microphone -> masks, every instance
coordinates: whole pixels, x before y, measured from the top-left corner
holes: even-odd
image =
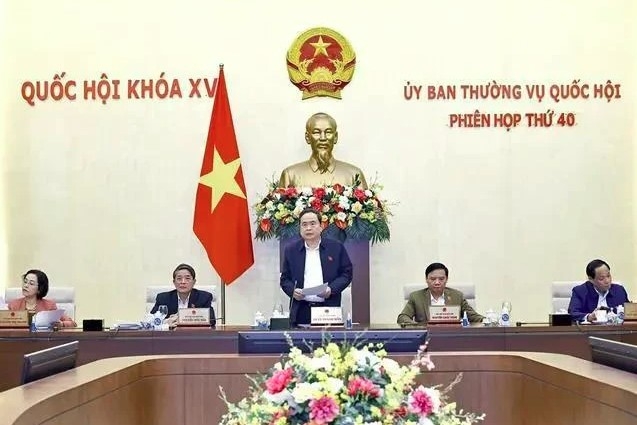
[[[290,313],[292,304],[295,299],[294,296],[294,292],[296,288],[297,290],[297,280],[295,280],[294,283],[292,294],[292,295],[290,298],[289,306],[288,309],[288,313]]]
[[[547,325],[550,323],[548,322],[522,322],[518,321],[517,323],[516,321],[516,327],[520,327],[524,325]]]

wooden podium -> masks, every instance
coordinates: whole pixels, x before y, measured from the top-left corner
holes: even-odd
[[[356,323],[365,324],[370,324],[370,242],[367,240],[354,240],[346,239],[344,245],[347,251],[353,266],[353,277],[351,285],[352,309],[352,321]],[[280,239],[280,271],[282,268],[284,257],[285,247],[289,244],[299,240],[301,235],[295,237]],[[321,237],[338,239],[329,234],[324,233]]]

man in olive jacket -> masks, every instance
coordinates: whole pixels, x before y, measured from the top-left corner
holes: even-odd
[[[433,263],[428,266],[425,272],[427,288],[415,291],[411,293],[406,305],[398,316],[397,323],[402,325],[407,324],[426,324],[429,319],[429,309],[430,305],[459,305],[461,309],[461,317],[465,311],[470,322],[481,322],[484,317],[476,312],[468,303],[460,291],[446,287],[448,276],[448,269],[444,264],[438,263]]]

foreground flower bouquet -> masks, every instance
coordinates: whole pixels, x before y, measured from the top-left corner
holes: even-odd
[[[284,188],[278,187],[278,181],[269,184],[268,193],[254,207],[256,215],[256,229],[255,238],[261,240],[292,237],[299,234],[299,215],[304,208],[310,207],[322,213],[323,220],[321,224],[325,232],[338,238],[338,234],[353,240],[369,240],[373,243],[387,241],[391,238],[387,219],[391,215],[388,203],[379,198],[380,185],[373,183],[368,190],[360,188],[356,182],[351,186],[336,184],[330,186],[298,188],[294,187]]]
[[[422,346],[409,366],[401,366],[389,357],[381,345],[336,344],[328,341],[308,355],[304,354],[289,341],[292,350],[266,375],[254,379],[248,396],[235,404],[228,402],[222,388],[222,398],[228,406],[228,411],[221,420],[220,425],[283,424],[315,425],[332,424],[340,425],[353,424],[423,424],[468,425],[483,420],[485,416],[457,411],[456,403],[448,401],[448,392],[463,378],[461,373],[447,388],[417,386],[415,379],[422,369],[432,370],[434,366],[426,351],[426,344]]]

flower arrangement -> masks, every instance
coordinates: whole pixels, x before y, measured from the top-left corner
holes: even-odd
[[[254,207],[256,214],[256,239],[263,240],[274,238],[289,238],[299,234],[299,216],[303,209],[310,207],[321,213],[323,233],[338,239],[369,240],[373,243],[387,241],[391,238],[387,219],[391,215],[388,203],[377,196],[382,187],[375,182],[367,189],[360,188],[360,183],[356,180],[352,186],[337,184],[320,187],[311,187],[299,188],[294,187],[280,188],[277,181],[269,184],[269,192]]]
[[[267,375],[253,378],[249,396],[234,404],[229,402],[221,388],[222,398],[228,407],[228,411],[222,418],[220,425],[256,425],[260,424],[281,425],[287,424],[320,425],[332,424],[339,425],[364,424],[389,425],[469,425],[484,419],[485,415],[457,411],[456,403],[448,401],[448,392],[462,379],[462,373],[446,388],[418,386],[414,380],[423,367],[430,371],[434,366],[427,352],[427,344],[422,345],[409,366],[402,366],[392,359],[388,358],[382,344],[337,344],[326,340],[321,347],[306,355],[294,346],[288,335],[288,343],[291,347],[290,352],[281,359]]]

